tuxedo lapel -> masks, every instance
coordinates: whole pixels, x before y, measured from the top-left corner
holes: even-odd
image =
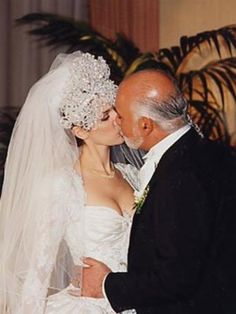
[[[177,157],[179,158],[186,153],[186,151],[191,149],[201,138],[196,132],[194,129],[191,129],[186,133],[179,139],[165,152],[160,160],[154,173],[148,185],[149,185],[150,189],[152,188],[152,187],[156,182],[158,178],[162,178],[160,177],[165,174],[166,169],[168,169],[169,164],[173,163]]]

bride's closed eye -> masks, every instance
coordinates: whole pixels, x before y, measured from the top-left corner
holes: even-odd
[[[102,121],[107,121],[109,119],[110,115],[108,114],[106,114],[106,116],[105,114],[101,120]]]
[[[102,116],[101,121],[106,121],[110,118],[110,114],[109,114],[111,110],[112,109],[109,109],[103,112],[103,118]]]

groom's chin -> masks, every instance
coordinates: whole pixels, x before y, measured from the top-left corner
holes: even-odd
[[[124,140],[127,146],[132,149],[139,149],[143,142],[143,139],[142,138],[138,138],[134,139],[135,138],[130,139],[124,136]]]

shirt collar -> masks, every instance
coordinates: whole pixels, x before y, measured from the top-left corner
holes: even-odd
[[[176,131],[172,133],[156,144],[151,148],[147,154],[142,157],[145,160],[145,164],[146,162],[154,157],[156,159],[155,160],[159,161],[160,159],[169,148],[182,136],[190,129],[190,126],[189,125],[185,125]]]

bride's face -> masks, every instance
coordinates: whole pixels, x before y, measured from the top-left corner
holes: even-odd
[[[101,120],[97,123],[96,127],[89,132],[89,138],[88,136],[89,141],[95,142],[94,143],[94,144],[101,145],[110,146],[122,144],[124,141],[123,137],[121,135],[121,130],[117,123],[116,122],[117,114],[113,108],[114,107],[108,106],[104,108],[103,112],[103,116]]]

